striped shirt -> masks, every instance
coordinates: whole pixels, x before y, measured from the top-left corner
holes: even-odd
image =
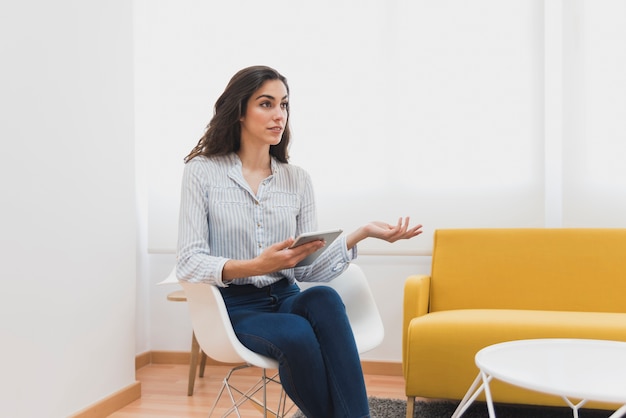
[[[302,233],[316,230],[317,224],[314,193],[310,177],[306,171],[294,165],[281,163],[271,158],[271,175],[260,183],[256,196],[242,175],[242,164],[236,153],[224,156],[207,157],[201,156],[195,157],[185,165],[182,182],[177,255],[177,276],[179,280],[214,284],[218,286],[228,286],[222,280],[222,270],[228,260],[248,260],[257,257],[269,246]],[[266,275],[235,279],[228,284],[252,284],[260,288],[286,278],[292,283],[296,281],[329,281],[341,273],[356,256],[356,247],[348,252],[345,236],[340,236],[312,265],[283,270]]]

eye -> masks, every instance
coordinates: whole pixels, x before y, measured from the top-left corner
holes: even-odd
[[[281,108],[287,110],[289,109],[289,103],[287,102],[282,102],[281,104]]]
[[[271,108],[272,105],[271,104],[269,101],[264,101],[260,103],[260,106],[266,108]]]

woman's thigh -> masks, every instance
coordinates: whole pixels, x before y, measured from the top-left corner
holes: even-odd
[[[302,356],[319,356],[319,343],[311,325],[307,319],[299,315],[287,313],[249,311],[232,312],[231,319],[236,335],[244,345],[253,351],[280,360],[285,356],[290,357],[292,353],[298,353]]]

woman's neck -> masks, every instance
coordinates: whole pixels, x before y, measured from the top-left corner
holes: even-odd
[[[260,171],[269,170],[271,167],[271,157],[269,153],[269,147],[266,147],[262,150],[253,150],[247,149],[242,147],[237,153],[242,163],[243,168],[249,171]]]
[[[271,158],[269,152],[263,153],[248,153],[240,151],[237,152],[242,164],[242,175],[255,195],[257,194],[261,182],[271,175]]]

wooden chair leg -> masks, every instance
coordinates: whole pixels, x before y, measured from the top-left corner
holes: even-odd
[[[191,354],[189,374],[188,389],[188,396],[192,396],[193,394],[198,361],[198,356],[200,349],[199,345],[195,336],[195,333],[192,333],[192,337]]]
[[[206,354],[201,350],[200,351],[201,359],[200,364],[199,377],[204,377],[204,373],[206,364],[207,358]]]

